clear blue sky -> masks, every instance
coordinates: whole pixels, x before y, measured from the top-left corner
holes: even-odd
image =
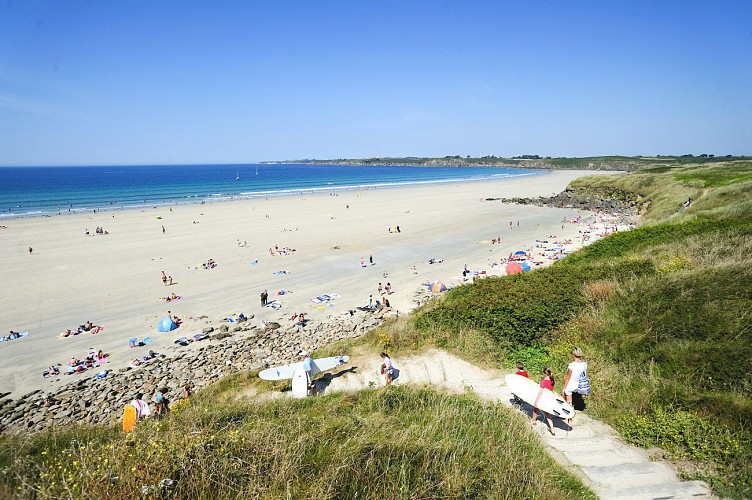
[[[280,159],[388,156],[500,155],[584,156],[606,154],[752,154],[752,1],[696,0],[355,1],[146,1],[6,0],[0,8],[0,165],[144,164],[157,163],[241,163]]]

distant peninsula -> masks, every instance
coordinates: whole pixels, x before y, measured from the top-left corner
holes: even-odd
[[[290,164],[343,165],[363,166],[368,165],[420,166],[431,167],[469,167],[551,169],[606,170],[633,171],[671,165],[712,163],[721,161],[748,160],[752,157],[744,156],[703,154],[699,155],[686,154],[678,156],[600,156],[572,158],[562,157],[542,157],[538,155],[524,155],[508,158],[496,156],[473,157],[460,155],[439,157],[376,157],[356,159],[305,159],[261,162],[267,164]]]

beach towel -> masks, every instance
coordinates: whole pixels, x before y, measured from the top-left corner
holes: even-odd
[[[0,342],[4,342],[8,341],[17,340],[21,338],[23,338],[29,335],[28,331],[24,332],[22,332],[18,333],[18,336],[14,338],[9,338],[11,337],[7,336],[0,337]]]
[[[259,259],[256,259],[249,262],[249,264],[253,266],[255,266],[259,264]]]

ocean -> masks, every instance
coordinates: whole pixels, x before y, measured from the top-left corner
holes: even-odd
[[[297,164],[247,164],[239,165],[102,166],[54,167],[0,167],[0,219],[35,216],[49,216],[100,210],[104,211],[165,205],[222,201],[294,194],[301,192],[351,190],[452,182],[464,182],[544,174],[539,170],[492,168],[421,167],[397,166],[353,166]]]

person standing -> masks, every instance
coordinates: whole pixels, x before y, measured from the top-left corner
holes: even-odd
[[[268,301],[268,294],[267,290],[264,290],[260,295],[261,305],[262,307],[267,305]]]
[[[155,398],[155,415],[157,418],[161,418],[165,416],[169,413],[169,401],[166,395],[168,391],[168,387],[163,387],[156,393]]]
[[[383,295],[383,287],[381,282],[379,282],[377,288],[379,295]]]
[[[141,420],[147,418],[151,416],[151,411],[148,404],[143,399],[143,393],[138,393],[135,398],[130,404],[136,409],[137,420]]]
[[[374,265],[373,258],[373,256],[371,255],[369,255],[369,261],[370,265]]]
[[[385,377],[385,381],[386,385],[390,385],[393,380],[393,374],[394,370],[392,362],[390,358],[386,352],[381,352],[380,356],[382,359],[381,372]]]
[[[313,361],[310,357],[308,351],[302,350],[299,354],[303,361],[302,367],[306,375],[306,385],[310,391],[312,385],[313,367]]]
[[[578,390],[580,377],[587,371],[587,364],[583,359],[583,353],[582,349],[578,347],[574,347],[571,352],[573,359],[568,366],[567,372],[565,376],[561,393],[565,398],[568,404],[572,405],[572,394]]]

